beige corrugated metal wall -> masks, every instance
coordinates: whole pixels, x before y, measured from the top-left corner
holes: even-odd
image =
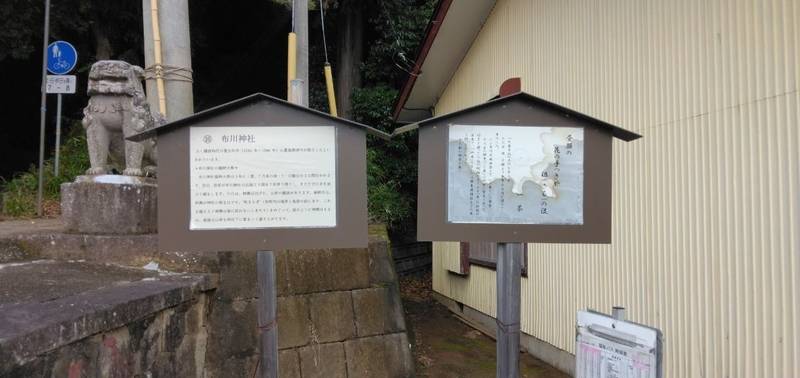
[[[661,328],[665,336],[665,377],[800,377],[800,200],[800,140],[798,79],[800,72],[800,0],[563,1],[500,0],[438,102],[435,113],[442,114],[482,102],[495,95],[502,80],[520,75],[525,91],[643,134],[644,138],[633,143],[614,143],[613,245],[530,245],[529,257],[530,278],[523,280],[523,331],[569,352],[573,352],[575,311],[586,307],[607,311],[615,304],[627,306],[630,319]],[[446,268],[458,268],[458,252],[456,244],[437,243],[434,254],[434,290],[489,314],[495,316],[495,272],[473,265],[468,279],[446,274]]]

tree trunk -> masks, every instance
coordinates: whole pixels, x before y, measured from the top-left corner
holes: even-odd
[[[360,0],[343,0],[340,6],[341,11],[338,19],[338,55],[335,79],[337,84],[336,93],[339,116],[346,118],[351,118],[352,103],[351,96],[354,89],[361,87],[362,79],[360,72],[360,66],[363,60],[363,38],[364,26],[363,11]]]
[[[110,40],[108,36],[105,32],[97,22],[92,26],[92,30],[94,37],[95,41],[96,49],[95,57],[97,61],[102,60],[106,60],[111,59],[113,52]]]

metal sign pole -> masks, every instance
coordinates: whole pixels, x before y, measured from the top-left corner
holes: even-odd
[[[56,129],[55,150],[55,154],[54,175],[59,177],[60,148],[61,126],[62,97],[61,92],[57,96],[57,108]]]
[[[496,375],[503,378],[519,376],[520,311],[521,293],[520,289],[521,281],[521,271],[523,247],[523,243],[497,243],[497,268],[496,272],[497,296],[497,362]]]
[[[40,140],[38,174],[37,207],[37,215],[42,217],[43,178],[44,145],[45,133],[46,107],[46,93],[47,73],[48,51],[49,27],[50,5],[50,0],[45,0],[45,18],[43,36],[43,56],[42,71],[41,94],[40,119]]]
[[[258,326],[260,333],[261,354],[259,363],[260,367],[259,369],[261,378],[278,378],[278,362],[277,329],[276,312],[277,308],[276,291],[275,258],[273,251],[259,251],[257,254],[257,271],[259,292],[258,309]]]

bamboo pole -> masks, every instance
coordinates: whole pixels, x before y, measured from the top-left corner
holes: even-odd
[[[159,23],[158,0],[150,0],[151,16],[151,23],[153,36],[154,50],[154,58],[155,74],[158,98],[159,112],[165,116],[167,115],[166,105],[165,86],[164,86],[162,61],[161,40]]]
[[[337,108],[335,96],[334,85],[332,75],[331,65],[329,63],[325,63],[324,69],[329,107],[329,111],[332,116],[337,117]]]
[[[291,90],[292,92],[292,82],[296,77],[296,72],[297,52],[296,48],[297,38],[296,33],[292,32],[288,36],[288,45],[287,68],[287,100],[290,100],[292,97]]]

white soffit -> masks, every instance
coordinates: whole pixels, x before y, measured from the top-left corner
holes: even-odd
[[[429,51],[422,64],[420,72],[398,118],[399,122],[415,122],[431,116],[429,109],[434,106],[436,101],[453,75],[478,34],[496,2],[495,0],[453,0]]]

